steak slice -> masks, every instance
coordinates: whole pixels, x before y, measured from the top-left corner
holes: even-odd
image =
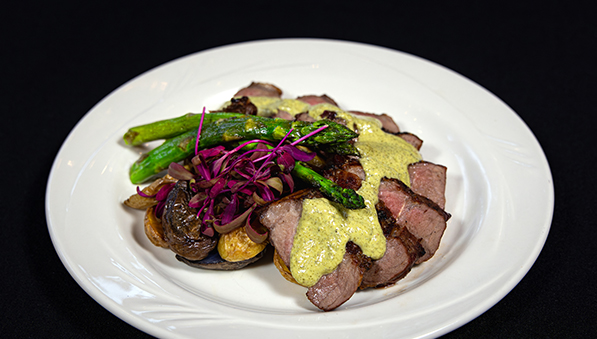
[[[345,126],[347,125],[346,120],[340,117],[338,117],[336,111],[326,110],[320,115],[321,119],[324,119],[332,121],[342,125]]]
[[[383,130],[389,133],[395,134],[401,132],[398,126],[390,116],[384,113],[381,114],[369,113],[358,111],[350,111],[348,112],[358,116],[365,116],[374,118],[380,121],[382,125]]]
[[[248,115],[257,115],[258,110],[256,106],[251,102],[247,96],[240,97],[236,97],[231,99],[230,104],[222,109],[221,111],[224,112],[238,113]]]
[[[346,252],[341,263],[334,271],[324,276],[314,285],[307,290],[307,298],[318,308],[327,311],[334,309],[348,300],[360,286],[363,274],[370,264],[370,259],[363,255],[359,247],[350,241],[346,248]],[[275,247],[276,251],[286,266],[290,267],[290,257],[293,241],[302,211],[302,200],[321,197],[319,191],[311,189],[304,189],[263,207],[258,210],[259,220],[269,231],[270,243]]]
[[[303,189],[272,203],[262,207],[257,211],[260,223],[268,229],[270,242],[276,249],[280,257],[289,268],[290,256],[294,237],[298,226],[302,211],[302,200],[307,199],[321,197],[321,193],[317,190],[313,189]]]
[[[445,229],[447,220],[450,218],[450,214],[444,211],[438,204],[427,198],[414,192],[407,186],[399,180],[383,178],[381,182],[379,192],[379,200],[383,202],[396,220],[396,223],[405,227],[413,235],[418,239],[425,250],[426,254],[416,260],[416,264],[426,261],[433,256],[438,248]]]
[[[323,172],[323,176],[330,180],[331,180],[343,188],[358,190],[361,186],[362,181],[365,180],[366,176],[362,166],[358,160],[358,159],[348,156],[333,155],[328,162],[328,167]]]
[[[350,241],[347,245],[345,254],[342,261],[334,271],[321,277],[317,283],[309,288],[306,294],[308,299],[317,307],[322,310],[327,311],[333,310],[344,303],[351,298],[353,294],[357,291],[361,283],[363,275],[370,265],[370,259],[364,255],[358,246]]]
[[[414,192],[428,198],[438,204],[444,210],[446,201],[445,197],[446,175],[447,168],[444,166],[425,161],[421,161],[409,165],[408,170],[410,178],[411,188]]]
[[[297,97],[297,100],[304,102],[310,105],[315,105],[325,103],[330,104],[335,106],[339,106],[338,105],[333,99],[328,96],[324,94],[319,96],[315,95],[308,95]]]
[[[388,286],[393,284],[408,274],[418,258],[422,257],[425,253],[425,251],[417,239],[404,227],[397,224],[390,211],[385,206],[383,202],[379,202],[376,206],[379,221],[386,236],[386,251],[383,257],[377,260],[372,261],[371,267],[364,273],[360,288],[376,288]]]
[[[164,232],[164,237],[170,249],[176,254],[189,260],[200,260],[204,258],[216,247],[218,240],[218,236],[210,237],[203,234],[200,232],[201,221],[197,216],[197,209],[189,207],[188,203],[193,195],[188,187],[188,182],[180,180],[175,185],[168,195],[162,218],[162,224]]]
[[[314,122],[317,120],[311,116],[310,116],[308,112],[301,112],[303,113],[296,114],[294,117],[296,121]]]
[[[282,95],[282,90],[274,85],[268,83],[252,82],[250,85],[238,91],[233,97],[251,96],[274,97],[280,98]]]
[[[420,150],[421,147],[424,141],[414,134],[409,132],[400,132],[395,134],[396,135],[406,141],[414,147],[415,149]]]
[[[292,121],[295,119],[293,115],[292,115],[286,111],[280,110],[278,110],[278,114],[277,112],[273,117],[276,118],[280,118],[285,120]]]
[[[347,169],[338,167],[332,167],[323,171],[323,176],[328,179],[334,182],[343,188],[348,189],[358,190],[361,186],[362,180],[359,175],[354,173]]]

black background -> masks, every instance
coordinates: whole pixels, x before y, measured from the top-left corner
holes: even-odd
[[[287,3],[254,0],[242,2],[84,2],[21,2],[17,5],[3,5],[0,13],[1,57],[0,92],[2,99],[2,211],[0,215],[2,276],[0,294],[2,337],[32,337],[93,338],[116,337],[138,338],[148,336],[106,311],[80,288],[60,262],[48,234],[44,208],[45,188],[52,162],[66,136],[87,111],[111,91],[137,75],[172,59],[221,45],[268,38],[317,37],[369,43],[407,52],[445,66],[484,86],[515,110],[535,134],[549,160],[554,180],[556,200],[552,226],[545,247],[529,273],[503,300],[474,320],[444,337],[449,338],[532,338],[593,337],[597,335],[596,256],[597,225],[593,220],[595,205],[595,119],[597,104],[597,24],[595,8],[587,1],[499,1],[492,4],[482,1],[338,2],[306,1]]]

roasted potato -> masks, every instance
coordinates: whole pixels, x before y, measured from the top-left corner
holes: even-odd
[[[263,243],[258,244],[252,241],[248,236],[244,227],[240,227],[230,232],[220,235],[220,237],[217,248],[220,255],[224,260],[231,262],[243,261],[252,258],[261,252],[267,245],[267,241]]]
[[[144,225],[145,233],[149,240],[156,246],[165,248],[169,248],[165,238],[161,220],[156,217],[154,211],[156,206],[152,206],[147,208],[144,219]]]
[[[144,210],[148,208],[157,204],[156,198],[152,197],[145,197],[140,195],[136,193],[136,194],[131,195],[128,199],[124,201],[124,205],[136,209]],[[144,194],[150,196],[154,196],[164,185],[177,182],[177,180],[169,175],[165,175],[164,177],[157,179],[149,185],[141,190]]]

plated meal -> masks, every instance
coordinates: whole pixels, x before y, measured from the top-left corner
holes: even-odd
[[[446,167],[424,160],[419,152],[423,142],[414,134],[402,131],[389,115],[346,110],[326,95],[309,95],[285,99],[282,90],[272,84],[254,82],[240,90],[220,108],[206,112],[185,115],[131,128],[124,136],[125,143],[132,147],[163,139],[163,144],[148,152],[132,165],[129,174],[131,182],[139,186],[137,192],[123,203],[129,207],[145,210],[143,225],[147,237],[152,244],[171,251],[181,263],[200,269],[223,270],[239,270],[260,260],[266,251],[274,251],[273,263],[286,280],[305,287],[307,298],[321,310],[330,311],[345,303],[360,289],[380,288],[392,285],[407,275],[413,267],[432,258],[438,248],[451,215],[445,209]]]
[[[316,39],[282,39],[243,43],[206,50],[167,63],[133,78],[97,103],[72,130],[56,157],[47,183],[46,204],[48,230],[57,253],[74,280],[98,303],[127,323],[157,337],[195,338],[199,332],[204,336],[261,338],[275,336],[299,338],[359,337],[366,336],[390,338],[437,337],[467,323],[497,303],[525,276],[540,252],[549,231],[553,209],[553,183],[548,163],[536,138],[516,113],[490,92],[454,71],[407,53],[359,43]],[[194,268],[176,259],[171,249],[154,246],[145,233],[143,222],[144,210],[135,210],[121,204],[139,187],[142,191],[154,181],[154,177],[133,185],[127,173],[139,156],[160,145],[161,141],[146,142],[139,146],[126,146],[122,137],[130,128],[191,112],[201,113],[204,107],[217,113],[243,87],[256,80],[266,80],[284,88],[284,96],[264,100],[294,102],[303,93],[330,94],[342,108],[389,114],[403,129],[414,133],[426,141],[421,149],[423,159],[447,166],[446,208],[452,215],[433,259],[414,265],[408,274],[387,288],[365,288],[332,312],[318,312],[304,293],[315,288],[287,282],[276,266],[285,246],[274,239],[275,230],[267,230],[265,254],[256,262],[236,270],[213,270]],[[290,206],[290,188],[279,172],[271,175],[281,178],[284,192],[279,195],[273,178],[268,185],[276,200],[268,205]],[[314,187],[291,172],[295,192]],[[205,113],[201,136],[208,136],[211,112]],[[295,142],[279,140],[267,145],[278,150]],[[243,257],[225,259],[232,266],[241,265]],[[270,115],[267,102],[253,103]],[[316,169],[313,159],[304,161],[304,168]],[[248,213],[253,223],[261,206]],[[256,235],[264,236],[266,231],[255,224]],[[225,266],[212,249],[213,262]],[[294,145],[307,153],[313,146]],[[205,264],[209,257],[188,262]],[[415,180],[410,176],[410,189],[415,192]],[[240,157],[250,149],[233,152]],[[319,132],[302,141],[325,135]],[[386,240],[386,253],[393,243]],[[245,250],[227,252],[245,255]],[[154,176],[164,177],[166,170]]]

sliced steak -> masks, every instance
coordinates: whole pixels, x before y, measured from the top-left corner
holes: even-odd
[[[322,310],[329,311],[339,306],[349,299],[359,288],[363,274],[370,265],[370,259],[363,255],[359,247],[353,243],[349,242],[342,262],[333,272],[323,276],[317,283],[308,289],[307,294],[308,299],[316,306]],[[302,201],[306,199],[322,197],[318,190],[306,189],[274,202],[258,210],[259,220],[269,231],[271,244],[275,247],[277,253],[287,267],[290,267],[290,257],[293,241],[302,211]]]
[[[419,240],[426,252],[425,255],[418,259],[415,263],[420,263],[427,260],[435,254],[446,227],[446,221],[450,218],[450,214],[444,211],[438,204],[427,198],[414,192],[407,186],[399,180],[383,178],[381,182],[379,192],[379,198],[391,212],[397,223],[407,228],[407,230]]]
[[[400,132],[395,134],[396,135],[400,137],[406,141],[418,150],[420,150],[421,147],[424,141],[414,134],[407,132]]]
[[[232,98],[230,104],[222,109],[223,112],[239,113],[247,115],[257,115],[258,110],[256,106],[251,102],[247,96],[243,96],[239,98]]]
[[[314,122],[317,120],[311,116],[310,116],[308,112],[301,112],[303,113],[296,114],[294,117],[296,121]]]
[[[342,125],[346,126],[346,120],[340,117],[338,117],[336,112],[334,111],[326,110],[320,115],[321,119],[324,119],[332,121]]]
[[[391,212],[385,206],[383,202],[379,202],[376,206],[378,218],[386,236],[386,251],[384,255],[381,259],[372,261],[371,267],[364,273],[360,288],[376,288],[388,286],[393,284],[408,274],[418,258],[422,257],[425,253],[425,251],[417,239],[404,227],[397,224]]]
[[[351,298],[360,286],[363,275],[370,265],[370,259],[363,255],[359,247],[350,241],[347,245],[345,254],[342,261],[334,271],[321,277],[317,283],[309,288],[306,294],[308,299],[317,307],[322,310],[327,311],[333,310]]]
[[[332,104],[330,105],[338,106],[336,102],[331,98],[324,94],[319,96],[315,95],[308,95],[297,97],[297,100],[307,103],[310,105],[315,105],[323,103]]]
[[[278,113],[273,116],[275,118],[280,118],[286,120],[292,121],[294,120],[294,116],[287,112],[288,111],[278,110]]]
[[[282,95],[282,90],[274,85],[268,83],[252,82],[249,86],[242,89],[237,92],[233,97],[252,96],[272,97],[276,97],[280,98]]]
[[[350,156],[332,155],[328,160],[327,166],[321,175],[334,182],[343,188],[357,190],[361,187],[361,183],[366,177],[365,173],[358,159]]]
[[[307,199],[321,197],[320,191],[313,189],[305,189],[292,194],[263,207],[256,211],[258,214],[260,223],[268,229],[270,242],[276,249],[280,257],[289,268],[290,256],[294,237],[302,212],[302,200]]]
[[[443,210],[445,207],[445,200],[446,174],[447,168],[444,166],[425,161],[421,161],[408,166],[408,170],[410,177],[410,188],[416,193],[426,197],[438,204]]]
[[[369,113],[358,111],[349,111],[349,113],[359,116],[364,116],[371,117],[377,119],[381,122],[383,130],[389,133],[395,134],[401,132],[398,126],[393,120],[390,116],[384,113],[381,114]]]
[[[218,236],[210,237],[202,234],[200,228],[201,221],[197,216],[197,209],[189,207],[188,204],[192,196],[191,192],[186,181],[180,181],[177,182],[168,195],[167,200],[162,217],[162,223],[165,239],[170,249],[176,254],[189,260],[200,260],[206,257],[212,249],[216,247],[218,240]]]

